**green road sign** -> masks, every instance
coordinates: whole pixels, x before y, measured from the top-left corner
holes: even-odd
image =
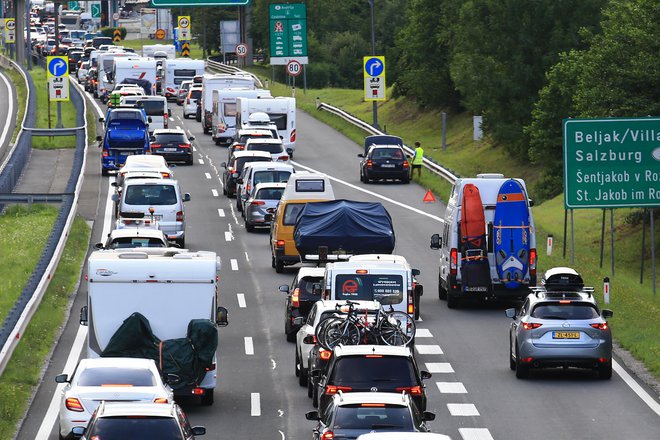
[[[173,7],[200,6],[241,6],[250,4],[250,0],[151,0],[152,7],[170,8]]]
[[[281,64],[287,64],[292,58],[303,64],[308,64],[307,53],[307,34],[306,5],[301,3],[295,4],[273,4],[269,5],[270,22],[270,63],[278,65]]]
[[[277,19],[282,20],[301,19],[306,20],[306,5],[301,3],[299,4],[271,4],[269,8],[270,15],[270,19],[273,20]]]
[[[574,119],[564,119],[563,125],[564,171],[564,196],[566,208],[660,207],[660,118],[654,117],[642,118]]]
[[[79,1],[68,1],[68,9],[74,11],[80,11],[81,8],[80,5]]]
[[[101,17],[101,13],[102,9],[100,1],[96,1],[94,2],[90,2],[90,9],[91,17],[94,19],[100,19]]]

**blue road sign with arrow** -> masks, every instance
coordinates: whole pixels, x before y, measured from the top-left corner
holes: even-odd
[[[48,64],[48,70],[52,76],[57,77],[66,76],[68,72],[68,67],[67,63],[62,58],[58,57],[53,57]]]
[[[366,74],[370,76],[375,77],[382,75],[384,68],[384,64],[378,57],[374,57],[367,60],[365,64],[365,70]]]

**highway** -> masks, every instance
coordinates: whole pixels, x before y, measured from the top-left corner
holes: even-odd
[[[486,304],[451,310],[437,296],[437,253],[428,248],[430,235],[438,231],[443,205],[422,203],[425,189],[415,184],[361,184],[358,175],[358,145],[303,112],[297,112],[297,147],[294,164],[296,168],[325,172],[332,177],[336,198],[382,202],[393,218],[397,241],[395,252],[405,256],[412,265],[422,271],[419,280],[425,285],[416,348],[419,366],[434,373],[427,382],[428,409],[438,415],[430,429],[463,440],[512,439],[655,439],[660,431],[660,405],[656,394],[640,382],[638,395],[624,380],[628,374],[618,366],[611,381],[599,381],[592,372],[575,370],[534,372],[529,380],[518,380],[508,366],[508,323],[502,310],[515,304]],[[276,289],[280,284],[289,284],[295,273],[295,266],[278,275],[271,267],[267,231],[248,234],[235,210],[235,200],[222,196],[221,163],[227,160],[226,148],[216,146],[194,120],[183,120],[181,107],[171,104],[174,114],[169,126],[180,126],[196,136],[195,166],[179,166],[174,170],[184,192],[191,192],[192,200],[186,204],[187,230],[186,244],[191,250],[213,250],[221,256],[223,265],[220,281],[221,304],[229,309],[229,326],[219,329],[218,370],[219,382],[213,407],[201,407],[195,401],[181,402],[193,425],[206,425],[208,439],[308,439],[315,424],[304,419],[304,413],[313,409],[305,389],[300,387],[294,374],[294,345],[286,342],[283,331],[284,295]],[[17,439],[57,439],[57,411],[59,404],[54,377],[75,363],[80,353],[85,329],[79,330],[78,313],[86,298],[86,286],[82,281],[69,319]],[[109,220],[108,195],[112,178],[100,177],[98,148],[92,147],[89,153],[81,215],[94,220],[92,243],[100,241]]]
[[[0,164],[4,161],[8,151],[9,151],[9,144],[15,128],[17,111],[16,113],[17,104],[15,92],[10,80],[6,74],[0,71],[0,102],[6,103],[6,105],[0,107],[0,119],[3,123],[0,129]]]

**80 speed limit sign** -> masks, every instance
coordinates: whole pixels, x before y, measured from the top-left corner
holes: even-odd
[[[292,76],[297,76],[301,74],[302,72],[302,67],[301,63],[295,60],[291,60],[287,63],[286,67],[287,73]]]
[[[246,44],[242,43],[236,46],[235,51],[236,55],[240,57],[244,57],[247,56],[248,50],[248,48]]]

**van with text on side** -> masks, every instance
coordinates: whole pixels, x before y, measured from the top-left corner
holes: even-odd
[[[237,108],[236,125],[241,128],[248,119],[250,115],[256,112],[264,112],[269,116],[270,121],[276,125],[279,135],[283,142],[285,150],[292,160],[296,146],[296,102],[295,98],[289,97],[276,97],[272,98],[237,98]]]
[[[212,138],[217,145],[223,144],[228,145],[232,142],[237,130],[236,125],[236,102],[238,97],[257,98],[271,97],[270,90],[258,89],[253,90],[247,89],[235,89],[218,89],[212,91],[212,115],[211,132]]]
[[[244,89],[255,90],[256,86],[254,78],[247,74],[205,74],[202,78],[202,94],[201,98],[198,102],[198,111],[196,116],[196,120],[201,123],[205,134],[211,133],[212,119],[213,91],[225,89]]]
[[[205,65],[205,61],[186,58],[178,58],[174,59],[166,59],[162,61],[161,94],[169,100],[177,97],[179,86],[183,81],[191,80],[196,76],[204,73]]]
[[[335,199],[334,192],[329,177],[323,174],[304,172],[297,172],[290,175],[287,185],[281,198],[271,224],[270,242],[272,261],[272,267],[279,273],[283,272],[285,265],[293,265],[301,262],[301,258],[295,244],[293,235],[296,218],[307,202],[331,201]]]

